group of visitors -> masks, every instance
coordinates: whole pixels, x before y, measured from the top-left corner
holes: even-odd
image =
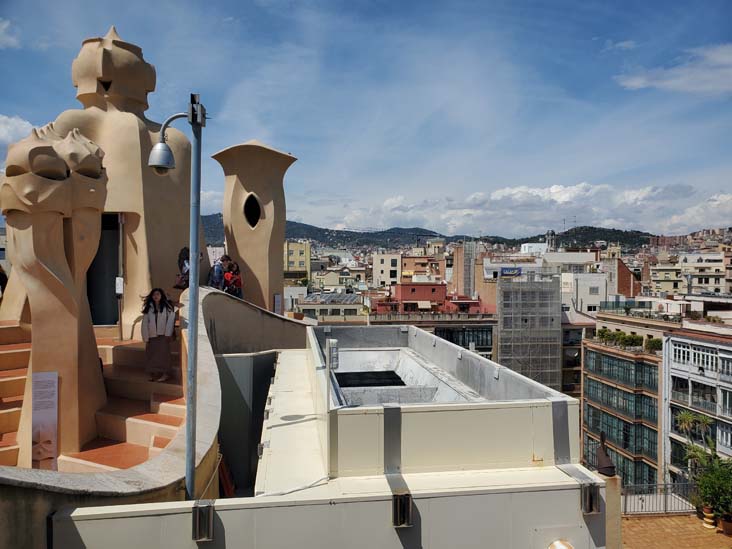
[[[238,298],[242,298],[242,281],[240,269],[238,264],[232,260],[230,256],[224,254],[216,260],[209,274],[208,285],[212,287],[223,291]],[[179,273],[176,278],[176,283],[174,287],[180,289],[186,289],[189,284],[190,266],[189,251],[189,247],[183,247],[179,253],[178,262]]]
[[[209,278],[209,286],[222,290],[226,293],[242,299],[242,280],[239,265],[235,262],[231,260],[230,256],[223,254],[213,265]]]
[[[165,382],[173,376],[171,343],[175,338],[175,307],[162,288],[155,288],[143,299],[141,331],[146,353],[146,369],[150,381]],[[242,299],[242,281],[239,265],[224,253],[214,264],[209,274],[208,285]],[[179,275],[177,275],[174,287],[182,290],[188,288],[190,276],[190,252],[187,246],[179,251],[178,262]]]

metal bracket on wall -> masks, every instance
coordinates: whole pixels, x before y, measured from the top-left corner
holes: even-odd
[[[408,491],[407,493],[401,493],[393,494],[392,499],[392,520],[394,528],[405,528],[414,526],[412,518],[413,513],[412,496]]]
[[[214,541],[214,509],[215,500],[195,500],[192,510],[192,540],[198,542]]]

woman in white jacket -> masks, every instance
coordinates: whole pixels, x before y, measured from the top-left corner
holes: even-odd
[[[156,287],[145,297],[142,311],[143,315],[141,329],[143,339],[146,344],[146,370],[150,377],[150,381],[166,382],[172,376],[172,369],[171,341],[174,333],[175,317],[175,311],[173,306],[162,289]]]

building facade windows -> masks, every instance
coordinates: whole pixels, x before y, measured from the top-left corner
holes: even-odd
[[[732,449],[732,425],[723,422],[719,422],[718,425],[719,432],[718,433],[717,444],[724,447],[728,449]]]
[[[616,466],[617,473],[621,478],[623,484],[655,484],[657,481],[657,470],[651,465],[640,460],[633,460],[621,454],[612,448],[607,448],[609,456]],[[600,442],[586,434],[584,436],[584,461],[593,468],[597,468],[597,450]]]
[[[587,377],[585,377],[584,388],[584,395],[587,399],[604,407],[613,409],[626,416],[633,419],[642,419],[654,424],[657,423],[658,411],[657,399],[648,395],[637,393],[628,392]]]
[[[732,418],[732,391],[723,389],[721,390],[722,396],[722,411],[721,409],[722,414]]]
[[[600,353],[593,350],[587,349],[585,353],[585,369],[590,372],[631,387],[640,387],[645,388],[653,392],[657,392],[658,382],[658,368],[654,365],[639,361],[633,361],[622,358]]]
[[[656,430],[638,423],[630,423],[596,408],[586,403],[585,408],[584,420],[588,430],[598,436],[604,431],[608,441],[615,446],[637,456],[644,456],[655,461],[657,457],[658,434]]]

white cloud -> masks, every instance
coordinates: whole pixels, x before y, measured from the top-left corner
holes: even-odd
[[[686,50],[686,55],[671,66],[647,69],[643,68],[624,74],[616,76],[615,80],[626,89],[635,90],[647,88],[656,88],[664,90],[709,95],[732,93],[732,43],[716,45]]]
[[[510,187],[499,189],[491,193],[490,198],[494,200],[509,200],[519,203],[531,202],[537,200],[552,202],[559,204],[564,204],[576,201],[579,199],[589,199],[594,195],[609,188],[607,185],[594,185],[584,182],[573,186],[555,185],[548,187],[530,187],[526,186]]]
[[[11,27],[10,21],[6,19],[0,18],[0,49],[19,48],[20,46],[20,42],[16,34]]]
[[[615,42],[611,40],[606,40],[602,51],[607,52],[615,50],[625,51],[634,49],[638,46],[636,42],[632,40],[626,40]]]
[[[0,145],[7,145],[28,136],[33,126],[31,123],[17,116],[8,116],[0,114]]]
[[[215,213],[221,213],[223,205],[223,193],[219,191],[209,190],[201,190],[201,212],[205,215]]]
[[[371,230],[392,227],[422,227],[446,234],[493,235],[518,237],[542,234],[548,229],[563,230],[565,221],[578,224],[673,233],[688,232],[705,226],[726,225],[732,217],[732,195],[717,195],[702,199],[692,207],[685,208],[695,191],[688,185],[649,186],[627,189],[619,189],[612,185],[583,182],[575,185],[529,186],[507,186],[490,193],[473,193],[462,199],[446,197],[427,197],[411,200],[402,195],[386,196],[377,205],[351,208],[340,216],[322,216],[320,225],[359,230]]]
[[[732,225],[732,194],[726,193],[719,193],[686,208],[680,213],[672,216],[661,226],[667,234],[684,234],[701,228],[714,227],[726,227]]]

